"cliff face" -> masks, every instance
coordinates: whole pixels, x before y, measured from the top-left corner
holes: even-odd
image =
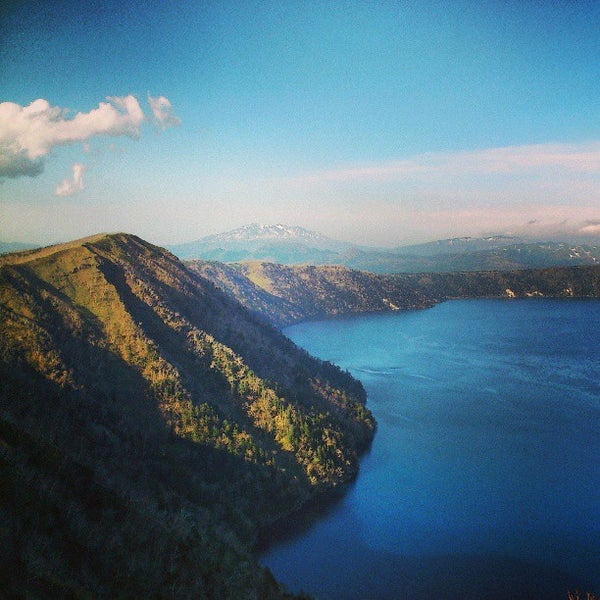
[[[282,594],[275,582],[247,554],[260,526],[289,513],[313,495],[350,479],[357,473],[358,455],[372,439],[375,424],[365,405],[363,386],[330,364],[313,359],[272,328],[165,251],[134,236],[119,234],[98,236],[55,247],[0,258],[0,486],[0,504],[7,517],[0,531],[3,569],[0,587],[13,593],[55,596],[151,594],[203,597],[276,597]]]

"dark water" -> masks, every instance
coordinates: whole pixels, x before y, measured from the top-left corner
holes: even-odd
[[[447,302],[429,310],[302,324],[286,329],[287,335],[310,352],[348,369],[364,383],[379,427],[372,449],[362,460],[360,475],[344,497],[304,531],[273,545],[260,559],[293,591],[303,590],[321,598],[567,598],[567,590],[600,593],[600,301],[523,300],[519,301],[483,300]]]

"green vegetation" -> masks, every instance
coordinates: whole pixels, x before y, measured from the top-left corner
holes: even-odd
[[[556,267],[541,269],[517,270],[504,272],[500,271],[452,273],[434,273],[411,275],[397,275],[409,285],[417,287],[427,296],[436,301],[441,301],[454,298],[472,298],[495,297],[515,298],[540,297],[569,298],[600,298],[600,266],[590,266]]]
[[[359,453],[368,446],[376,424],[366,407],[363,386],[335,366],[310,357],[269,325],[184,266],[174,256],[135,237],[121,234],[96,236],[64,245],[0,258],[0,504],[2,508],[0,589],[10,596],[55,597],[128,597],[275,598],[287,596],[268,572],[257,565],[251,551],[261,528],[295,511],[307,501],[356,477]]]
[[[249,309],[260,314],[270,322],[281,327],[297,321],[357,313],[424,308],[432,305],[432,301],[417,288],[400,278],[352,270],[342,266],[292,266],[269,263],[247,263],[228,265],[212,262],[192,261],[188,263],[190,269],[206,277]]]
[[[245,306],[279,327],[303,320],[325,318],[352,313],[383,312],[427,307],[449,299],[499,297],[497,298],[556,297],[600,298],[600,266],[558,267],[528,270],[446,273],[430,273],[383,275],[364,272],[336,266],[292,266],[269,263],[226,264],[191,260],[190,269],[201,274]]]

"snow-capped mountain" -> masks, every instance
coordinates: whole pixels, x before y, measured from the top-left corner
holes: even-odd
[[[350,246],[350,244],[345,244],[327,237],[317,232],[311,231],[298,226],[291,226],[282,224],[268,225],[253,223],[233,230],[201,238],[198,242],[206,244],[212,243],[247,242],[280,241],[288,241],[308,244],[308,245],[322,249],[335,249],[341,246]]]
[[[181,258],[188,259],[200,258],[227,262],[256,259],[274,262],[290,263],[309,262],[320,264],[333,261],[336,254],[352,248],[352,244],[338,241],[316,232],[301,227],[281,224],[265,225],[253,223],[227,232],[210,235],[194,241],[168,247],[172,252]]]

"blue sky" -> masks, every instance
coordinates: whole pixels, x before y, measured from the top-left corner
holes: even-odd
[[[600,2],[183,2],[100,2],[18,2],[0,12],[0,239],[48,243],[104,231],[128,231],[160,244],[186,241],[253,222],[301,225],[335,237],[367,244],[396,245],[462,235],[509,233],[541,238],[600,238]]]

